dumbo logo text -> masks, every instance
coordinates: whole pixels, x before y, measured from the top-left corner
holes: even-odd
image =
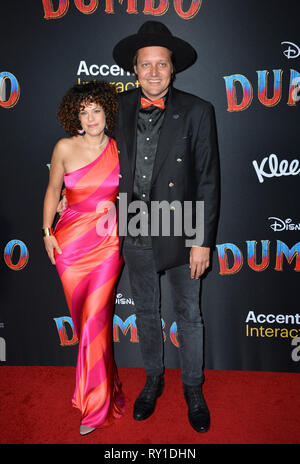
[[[190,2],[183,2],[183,0],[175,0],[171,1],[167,0],[161,0],[157,1],[153,0],[145,0],[138,2],[135,0],[127,0],[127,2],[120,0],[107,0],[101,3],[105,5],[104,13],[109,14],[113,14],[117,13],[119,5],[122,5],[123,9],[127,4],[126,13],[131,14],[139,14],[140,12],[146,15],[161,16],[166,14],[172,4],[175,11],[180,18],[188,20],[194,18],[201,8],[202,0],[190,0]],[[70,0],[59,0],[54,3],[53,0],[42,0],[44,11],[44,19],[58,19],[66,15],[70,6]],[[99,6],[99,0],[91,0],[87,2],[83,0],[74,0],[75,6],[80,13],[87,14],[91,14],[95,13]]]

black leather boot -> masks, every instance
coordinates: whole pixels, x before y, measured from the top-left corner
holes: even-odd
[[[209,411],[202,392],[202,385],[194,386],[183,385],[184,389],[184,396],[186,400],[188,407],[188,418],[191,425],[197,432],[202,433],[207,432],[209,428],[210,424],[210,416]]]
[[[142,391],[136,400],[134,405],[134,409],[133,416],[135,420],[144,420],[151,416],[154,412],[157,398],[162,394],[164,386],[164,379],[162,374],[158,376],[147,376],[145,385]]]

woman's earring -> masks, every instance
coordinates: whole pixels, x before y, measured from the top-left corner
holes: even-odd
[[[79,129],[78,132],[81,136],[82,135],[86,132],[82,129]]]

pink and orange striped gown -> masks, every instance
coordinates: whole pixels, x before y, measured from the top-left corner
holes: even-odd
[[[123,262],[119,258],[119,243],[115,210],[114,206],[118,190],[119,161],[115,140],[110,139],[105,149],[94,161],[83,167],[65,175],[66,195],[68,206],[59,219],[54,232],[62,251],[61,255],[55,254],[56,265],[62,284],[79,343],[76,371],[76,385],[72,400],[73,405],[81,410],[81,425],[96,427],[107,425],[114,419],[121,417],[124,407],[124,399],[113,356],[112,335],[112,323],[114,300],[114,290]]]

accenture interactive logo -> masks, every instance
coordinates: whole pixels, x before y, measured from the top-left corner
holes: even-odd
[[[77,75],[77,84],[84,84],[89,81],[95,79],[108,79],[111,84],[115,85],[117,91],[122,92],[139,86],[139,83],[134,74],[126,71],[122,68],[115,64],[94,64],[96,63],[88,64],[85,60],[81,60],[78,67],[76,75]]]
[[[245,321],[245,333],[246,337],[263,339],[266,341],[271,339],[276,340],[291,340],[290,344],[292,348],[291,353],[291,358],[295,363],[300,361],[300,313],[292,314],[277,314],[271,313],[265,314],[256,312],[252,310],[248,312]]]

